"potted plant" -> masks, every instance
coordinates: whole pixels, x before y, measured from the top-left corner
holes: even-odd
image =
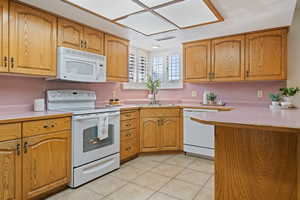
[[[275,106],[279,106],[279,102],[280,102],[282,98],[281,94],[272,94],[272,92],[269,96],[272,101],[272,105]]]
[[[160,80],[154,80],[151,75],[148,75],[147,80],[145,84],[146,88],[149,90],[149,94],[148,96],[151,100],[151,104],[155,104],[157,103],[156,96],[158,92],[158,88],[160,87]]]
[[[290,105],[292,105],[293,101],[293,97],[298,93],[300,92],[300,89],[297,87],[293,88],[295,87],[291,87],[289,88],[280,88],[281,95],[282,95],[284,99],[284,103],[285,102]]]
[[[208,104],[215,104],[216,102],[217,95],[211,92],[207,94],[207,96]]]

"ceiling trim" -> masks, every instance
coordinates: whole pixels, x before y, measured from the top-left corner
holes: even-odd
[[[184,1],[185,0],[175,0],[158,5],[153,7],[149,7],[144,4],[138,0],[133,0],[139,5],[144,8],[143,10],[132,13],[125,16],[119,17],[115,19],[110,19],[90,10],[82,7],[74,3],[69,0],[60,0],[80,9],[90,13],[96,16],[115,24],[125,28],[128,28],[132,30],[145,36],[151,36],[155,35],[169,32],[174,31],[180,29],[188,29],[206,25],[216,23],[223,22],[224,18],[223,17],[210,0],[203,0],[203,1],[207,6],[210,11],[214,14],[217,19],[217,20],[205,23],[193,25],[192,26],[182,27],[179,26],[175,23],[165,17],[164,17],[154,10],[160,8],[164,7]],[[131,27],[118,23],[117,21],[139,13],[143,13],[146,12],[150,12],[154,15],[161,18],[171,24],[177,27],[177,29],[173,29],[161,32],[159,32],[152,34],[148,34],[148,35],[137,30]]]

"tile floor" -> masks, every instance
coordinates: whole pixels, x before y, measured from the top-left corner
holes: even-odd
[[[214,200],[213,190],[214,192],[214,167],[212,161],[207,160],[182,154],[159,154],[157,155],[148,155],[140,156],[137,158],[122,165],[120,169],[93,181],[77,189],[68,189],[50,197],[46,200]]]

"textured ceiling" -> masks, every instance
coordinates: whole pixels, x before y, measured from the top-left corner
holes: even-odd
[[[23,2],[39,7],[67,18],[74,19],[82,23],[128,39],[130,40],[132,45],[149,50],[153,50],[152,46],[156,45],[160,46],[159,50],[173,48],[180,48],[180,44],[183,42],[220,36],[257,30],[290,25],[292,21],[297,0],[225,0],[211,0],[212,2],[224,18],[224,22],[197,27],[185,30],[177,30],[175,31],[148,37],[123,27],[116,25],[80,9],[72,6],[60,0],[53,0],[49,1],[41,0],[20,0]],[[156,39],[171,36],[176,36],[176,38],[170,40],[158,42]]]

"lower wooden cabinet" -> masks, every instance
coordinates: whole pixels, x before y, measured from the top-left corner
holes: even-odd
[[[21,161],[22,163],[21,148],[21,139],[16,139],[18,140],[0,142],[0,200],[21,200],[22,198],[22,191],[21,193],[22,187],[21,183],[22,179],[21,173],[22,171],[22,166]]]
[[[121,118],[120,116],[121,122],[120,126],[121,128],[121,132],[120,153],[121,161],[123,162],[128,160],[136,156],[139,152],[140,147],[139,146],[139,125],[138,127],[139,121],[139,114],[138,110],[128,110],[126,111],[121,111]]]
[[[0,135],[4,135],[6,137],[0,137],[0,200],[23,200],[40,198],[43,195],[57,188],[65,185],[69,182],[70,174],[70,137],[71,135],[70,124],[50,133],[40,134],[37,133],[37,136],[27,137],[22,137],[21,126],[23,126],[23,132],[24,130],[24,124],[29,122],[22,123],[16,123],[0,125]],[[64,119],[70,122],[70,118],[59,118]],[[44,120],[40,120],[35,122],[46,121]],[[12,140],[9,138],[17,138]]]
[[[141,139],[140,142],[141,148],[141,152],[153,152],[157,151],[180,150],[180,138],[181,128],[180,117],[180,113],[179,109],[169,108],[171,109],[146,109],[141,111],[141,121],[140,125],[141,131],[140,135]]]
[[[36,197],[57,187],[68,183],[69,179],[70,171],[70,143],[69,139],[70,134],[69,130],[55,133],[23,139],[23,199],[30,199]]]

